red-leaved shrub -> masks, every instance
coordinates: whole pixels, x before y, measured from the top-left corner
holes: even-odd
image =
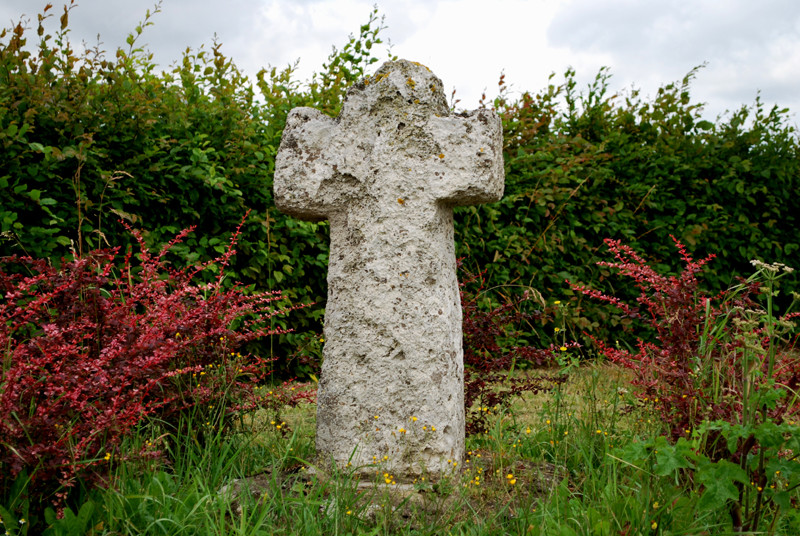
[[[484,289],[482,274],[476,275],[465,273],[460,285],[462,308],[466,432],[470,435],[486,432],[489,425],[489,414],[499,407],[507,407],[513,398],[527,392],[536,393],[550,390],[554,384],[565,382],[566,376],[533,376],[519,371],[513,376],[509,374],[515,367],[524,368],[550,366],[557,364],[557,349],[552,345],[547,348],[539,348],[529,345],[518,345],[518,335],[513,328],[527,323],[543,321],[547,313],[543,310],[528,314],[522,311],[521,304],[531,299],[531,294],[527,292],[520,297],[486,310],[480,307],[478,298]],[[575,343],[568,343],[569,348],[579,346]],[[467,290],[474,283],[477,290]]]
[[[237,287],[225,290],[222,285],[223,269],[233,254],[238,228],[226,253],[216,260],[219,276],[210,284],[199,284],[193,279],[210,264],[178,270],[168,267],[165,257],[170,247],[184,239],[191,229],[185,230],[155,255],[146,250],[140,232],[132,231],[141,249],[135,260],[130,251],[117,267],[117,250],[98,250],[56,268],[44,260],[13,256],[0,260],[0,476],[0,497],[23,471],[31,477],[28,495],[32,502],[61,504],[78,479],[91,486],[103,481],[122,438],[149,414],[174,424],[183,411],[227,397],[242,405],[253,404],[252,386],[266,374],[265,360],[252,356],[242,356],[236,352],[244,343],[275,333],[266,322],[272,316],[286,311],[273,308],[281,293],[247,294]]]
[[[613,361],[633,370],[639,398],[659,413],[672,440],[690,436],[695,428],[705,421],[743,422],[743,413],[754,410],[747,405],[758,393],[775,385],[796,392],[800,384],[800,362],[791,350],[794,342],[780,339],[779,326],[786,326],[789,334],[794,328],[789,322],[797,313],[777,317],[771,305],[774,288],[764,288],[758,278],[752,277],[717,295],[709,296],[698,285],[697,275],[714,257],[713,253],[699,261],[692,258],[681,243],[672,237],[685,266],[680,274],[673,276],[660,275],[634,250],[617,240],[606,239],[605,243],[616,260],[597,264],[617,269],[621,275],[631,278],[640,291],[637,308],[613,296],[567,281],[571,288],[595,299],[609,303],[630,317],[641,319],[654,333],[650,340],[639,339],[637,353],[614,347],[595,339],[601,353]],[[779,423],[799,409],[792,396],[774,402],[765,415]],[[757,273],[774,278],[778,268],[754,261],[755,266],[766,266],[770,269],[764,274],[761,267]],[[764,309],[758,299],[762,293],[771,304]],[[754,409],[766,412],[766,406],[762,404]]]

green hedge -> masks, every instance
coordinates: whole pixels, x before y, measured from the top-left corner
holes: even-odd
[[[46,12],[39,16],[34,42],[27,43],[31,30],[20,25],[4,30],[0,41],[0,255],[23,253],[55,260],[93,247],[126,246],[131,241],[121,222],[147,230],[147,241],[155,245],[191,224],[197,227],[192,238],[176,249],[175,263],[203,261],[220,254],[242,215],[251,208],[229,280],[259,289],[282,288],[294,302],[320,303],[286,320],[298,333],[281,339],[271,351],[300,359],[284,365],[296,372],[319,355],[318,334],[326,292],[327,224],[304,223],[284,216],[275,209],[271,189],[275,155],[288,110],[296,106],[313,106],[335,116],[345,89],[377,63],[382,26],[374,10],[365,25],[305,84],[296,79],[293,67],[263,69],[252,82],[243,75],[215,42],[209,49],[187,52],[174,70],[158,73],[149,54],[137,46],[137,39],[150,23],[150,13],[111,59],[94,49],[78,55],[68,42],[69,7],[57,19]],[[691,72],[681,83],[664,86],[652,101],[608,94],[609,71],[602,70],[587,91],[576,92],[573,72],[567,72],[563,83],[516,98],[503,90],[493,104],[504,119],[507,192],[501,203],[458,209],[456,238],[467,267],[488,272],[487,300],[500,301],[531,286],[552,302],[571,296],[563,279],[586,282],[611,291],[608,273],[594,266],[604,237],[620,238],[653,256],[666,270],[678,268],[669,234],[681,239],[699,256],[711,251],[720,255],[707,281],[715,289],[729,284],[732,274],[747,274],[751,257],[797,265],[800,164],[797,137],[788,122],[788,110],[765,110],[759,101],[713,123],[701,119],[699,106],[690,99]],[[622,321],[575,298],[566,310],[575,331],[589,329],[604,337]],[[553,326],[534,326],[528,336],[548,343]]]
[[[584,93],[575,92],[574,72],[568,70],[562,84],[516,99],[507,98],[503,90],[494,104],[505,120],[506,197],[496,205],[461,209],[457,234],[461,254],[470,257],[474,266],[488,269],[490,282],[513,291],[516,285],[535,287],[553,302],[573,295],[563,280],[588,283],[606,291],[638,295],[638,289],[613,288],[608,271],[594,265],[605,252],[598,251],[606,237],[619,239],[648,254],[658,269],[674,273],[680,266],[670,234],[683,242],[697,258],[713,253],[718,256],[704,277],[710,289],[726,289],[735,275],[746,276],[751,273],[750,259],[784,263],[800,268],[800,195],[800,145],[786,109],[765,110],[760,100],[712,123],[701,118],[701,106],[690,99],[690,82],[697,72],[693,70],[680,83],[663,86],[650,103],[633,94],[625,98],[608,92],[609,73],[604,68]],[[617,325],[627,321],[575,296],[566,311],[577,338],[584,329],[603,337],[620,337]],[[796,283],[782,291],[800,290]]]

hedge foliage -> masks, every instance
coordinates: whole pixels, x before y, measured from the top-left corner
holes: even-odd
[[[609,93],[609,70],[603,69],[584,92],[576,92],[575,73],[568,70],[561,85],[552,84],[542,91],[510,99],[501,78],[499,97],[493,102],[504,121],[506,180],[506,194],[501,202],[488,206],[461,208],[457,236],[461,254],[489,270],[489,279],[496,285],[534,287],[552,300],[573,297],[567,325],[611,339],[620,338],[617,326],[630,324],[631,319],[613,316],[568,290],[563,280],[586,283],[610,293],[626,292],[634,298],[640,289],[613,289],[607,279],[609,270],[595,265],[604,238],[618,239],[651,258],[656,270],[678,273],[681,258],[674,254],[671,234],[681,240],[697,258],[712,253],[718,255],[704,276],[706,286],[717,291],[728,287],[735,277],[752,274],[751,258],[799,267],[800,233],[800,141],[790,121],[788,109],[765,109],[760,99],[712,122],[702,118],[702,105],[691,100],[690,85],[698,70],[692,70],[681,82],[664,85],[650,102],[635,92],[627,96]],[[783,289],[784,296],[799,288],[796,283]]]
[[[295,67],[262,69],[252,81],[243,75],[217,42],[207,49],[188,50],[172,69],[158,72],[151,55],[136,44],[151,21],[150,12],[111,58],[97,48],[78,53],[69,42],[69,6],[57,18],[48,10],[38,16],[33,30],[22,23],[2,31],[0,46],[0,256],[16,253],[57,260],[98,246],[130,244],[123,221],[145,230],[148,244],[158,244],[187,226],[196,225],[196,233],[175,251],[174,263],[203,261],[222,254],[239,219],[251,208],[228,278],[260,289],[281,288],[292,303],[320,303],[287,320],[298,332],[281,340],[279,352],[318,357],[318,337],[326,292],[327,224],[302,222],[284,216],[275,209],[271,191],[274,160],[287,112],[295,106],[313,106],[335,116],[346,88],[388,54],[378,34],[384,29],[376,12],[305,84],[296,79]],[[469,269],[487,270],[489,299],[500,302],[532,286],[551,301],[570,297],[564,278],[610,291],[604,270],[594,264],[605,237],[617,238],[655,257],[657,264],[677,271],[668,234],[680,238],[696,255],[717,254],[708,283],[717,289],[728,285],[733,273],[746,274],[751,257],[797,266],[800,169],[797,138],[786,109],[765,109],[759,100],[712,122],[701,119],[701,106],[689,96],[694,70],[681,82],[664,86],[652,100],[609,93],[609,71],[604,69],[584,92],[576,90],[574,71],[537,93],[512,96],[501,79],[499,94],[490,104],[502,115],[505,131],[506,195],[500,203],[457,209],[456,240]],[[575,298],[567,313],[576,329],[603,332],[625,322]],[[551,326],[535,326],[530,337],[548,343]]]

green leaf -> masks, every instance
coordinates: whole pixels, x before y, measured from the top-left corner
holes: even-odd
[[[706,488],[698,503],[698,508],[713,510],[723,508],[728,500],[738,500],[738,490],[735,483],[747,484],[748,480],[746,472],[741,467],[726,460],[721,460],[717,462],[711,462],[707,460],[697,466],[696,474],[698,481]]]
[[[784,511],[788,510],[792,508],[792,498],[790,493],[786,491],[782,491],[774,494],[772,499],[777,506]]]
[[[738,497],[738,489],[729,481],[720,481],[712,480],[706,486],[697,506],[699,510],[718,510],[724,508],[728,500],[736,500]]]
[[[660,476],[666,476],[671,475],[680,469],[690,468],[691,464],[686,457],[686,456],[672,448],[667,448],[665,449],[659,449],[656,455],[656,463],[654,467],[654,472]]]
[[[566,525],[561,525],[559,528],[559,536],[578,536],[576,532],[573,529]]]
[[[56,522],[57,518],[55,511],[52,508],[48,507],[47,509],[46,507],[44,514],[45,520],[48,525],[52,525]]]
[[[77,517],[76,527],[79,534],[85,534],[89,528],[93,513],[94,515],[95,506],[92,501],[86,501],[80,508]]]
[[[788,424],[780,425],[771,420],[769,420],[758,425],[755,430],[754,435],[760,445],[764,448],[781,448],[786,442],[785,436],[791,434],[794,427]]]
[[[674,474],[678,470],[692,467],[690,460],[694,455],[692,448],[688,441],[684,438],[680,438],[675,445],[669,445],[664,437],[657,437],[654,443],[656,462],[654,466],[654,472],[661,476],[666,476]]]
[[[14,526],[17,522],[16,517],[12,515],[10,511],[6,510],[3,506],[0,506],[0,517],[7,526]]]

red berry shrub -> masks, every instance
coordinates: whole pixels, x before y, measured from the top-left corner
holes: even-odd
[[[225,290],[221,283],[225,266],[231,257],[238,230],[225,254],[215,260],[220,274],[212,284],[194,283],[195,276],[211,264],[179,270],[168,267],[164,255],[192,230],[185,230],[155,255],[148,252],[139,233],[132,231],[141,249],[137,262],[129,252],[118,268],[116,250],[98,250],[54,268],[45,260],[11,256],[0,260],[0,450],[0,497],[23,471],[32,477],[27,491],[32,502],[61,504],[78,479],[90,486],[103,482],[121,439],[149,414],[175,424],[187,410],[233,397],[234,405],[229,411],[254,402],[252,386],[265,375],[265,361],[253,356],[242,357],[235,351],[246,342],[275,333],[265,321],[282,311],[271,306],[281,293],[245,294],[240,287]]]
[[[547,312],[524,313],[520,306],[531,299],[529,292],[500,306],[493,306],[488,310],[480,307],[478,298],[484,289],[483,275],[464,274],[464,279],[460,282],[463,322],[463,349],[464,359],[466,431],[468,435],[484,433],[489,427],[489,413],[498,407],[506,407],[514,397],[527,392],[537,393],[550,390],[555,383],[562,383],[567,378],[544,376],[532,377],[526,373],[513,376],[507,374],[515,367],[524,368],[550,366],[557,363],[556,355],[557,350],[553,347],[542,349],[527,345],[518,345],[518,335],[512,327],[532,322],[543,322]],[[475,290],[467,290],[474,285]],[[569,346],[577,346],[574,342]]]
[[[613,347],[595,339],[602,355],[634,371],[641,401],[655,409],[668,427],[671,440],[689,436],[704,421],[744,422],[744,413],[753,409],[752,400],[772,384],[796,390],[800,381],[800,364],[791,350],[793,343],[789,340],[781,347],[776,327],[787,324],[795,313],[775,318],[771,306],[763,309],[757,297],[764,293],[771,299],[773,288],[765,289],[756,278],[751,278],[715,296],[706,295],[698,286],[697,274],[714,258],[713,254],[699,261],[693,259],[679,241],[672,237],[685,266],[678,276],[665,276],[657,273],[636,251],[617,240],[606,239],[605,243],[616,260],[597,264],[619,270],[620,274],[632,279],[639,291],[638,306],[632,306],[615,297],[567,281],[573,289],[593,298],[610,303],[630,317],[641,320],[653,332],[650,340],[639,339],[636,353]],[[774,403],[767,416],[779,422],[798,409],[791,396]]]

